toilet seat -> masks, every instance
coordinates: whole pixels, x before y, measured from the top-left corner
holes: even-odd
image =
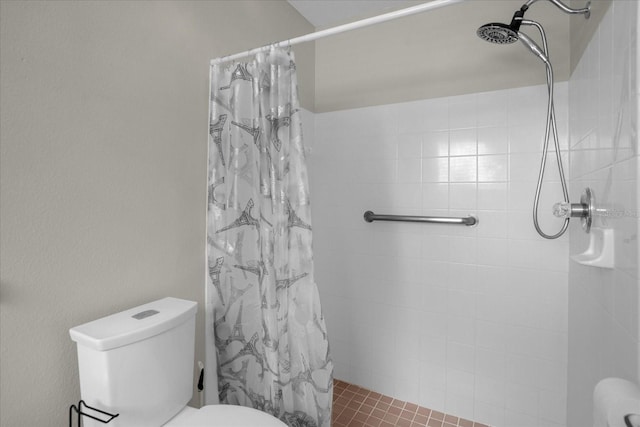
[[[168,422],[164,427],[254,427],[258,426],[263,427],[287,427],[284,423],[267,413],[251,408],[233,405],[220,405],[208,405],[198,409],[187,407]]]

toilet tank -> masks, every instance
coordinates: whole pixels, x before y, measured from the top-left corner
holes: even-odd
[[[72,328],[70,332],[71,337],[77,344],[81,397],[89,406],[120,415],[108,424],[113,427],[148,426],[158,427],[165,423],[185,407],[192,397],[196,302],[173,298],[164,298]],[[86,417],[83,422],[85,427],[105,425]]]

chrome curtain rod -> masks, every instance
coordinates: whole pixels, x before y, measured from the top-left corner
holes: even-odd
[[[369,26],[407,16],[462,2],[468,0],[434,0],[429,2],[403,9],[341,25],[283,41],[278,42],[234,54],[213,59],[210,63],[214,65],[238,59],[256,54],[274,47],[286,47],[305,42],[312,41],[329,36]]]
[[[477,226],[478,220],[475,216],[461,217],[445,217],[423,216],[414,216],[392,215],[376,214],[371,211],[365,211],[364,216],[365,222],[382,221],[414,222],[431,223],[458,224],[469,226]]]

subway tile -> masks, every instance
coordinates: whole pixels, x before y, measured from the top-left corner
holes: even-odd
[[[450,182],[476,182],[477,178],[477,156],[462,156],[460,157],[449,157],[449,176]]]
[[[422,263],[422,275],[423,279],[422,283],[427,286],[435,286],[441,288],[446,288],[450,281],[450,272],[449,270],[450,264],[445,262],[441,262],[424,260]]]
[[[541,153],[543,147],[545,132],[544,122],[538,122],[538,125],[529,124],[511,127],[509,129],[509,152],[513,154],[518,153]],[[553,141],[550,140],[550,146],[553,146]],[[532,121],[529,123],[537,123]]]
[[[477,261],[479,265],[499,266],[503,266],[507,265],[508,255],[508,245],[506,239],[478,239],[478,256]]]
[[[507,154],[509,151],[509,131],[507,127],[489,127],[485,128],[479,128],[477,131],[477,150],[479,155],[492,154]]]
[[[455,263],[449,263],[448,266],[448,282],[447,282],[449,289],[463,290],[469,292],[477,292],[478,281],[477,274],[478,266],[472,263],[457,264]]]
[[[509,267],[495,266],[487,266],[479,265],[477,268],[477,277],[478,285],[477,292],[481,294],[488,295],[505,296],[510,295],[510,290],[515,285],[509,274]]]
[[[397,250],[395,254],[399,259],[406,258],[420,258],[421,256],[422,237],[418,234],[408,233],[403,233],[398,236],[398,241]],[[417,273],[421,278],[422,271]],[[419,268],[421,269],[422,265],[420,264]]]
[[[421,349],[420,346],[420,340],[416,337],[415,333],[410,331],[401,330],[397,332],[396,338],[397,352],[402,353],[404,358],[414,357],[418,360],[420,360]],[[402,375],[401,378],[405,378]]]
[[[477,184],[473,183],[453,183],[449,185],[449,204],[450,209],[474,211],[477,205]]]
[[[521,181],[536,182],[538,175],[540,163],[540,155],[534,155],[527,153],[517,153],[509,155],[509,181]]]
[[[505,308],[501,298],[494,295],[488,295],[480,294],[477,296],[476,311],[477,319],[498,324],[507,324],[508,320],[505,312]],[[478,321],[477,325],[481,325]]]
[[[482,378],[492,379],[501,384],[504,382],[506,373],[506,355],[504,352],[479,346],[478,344],[475,351],[475,374],[484,377]],[[476,343],[480,344],[480,335],[485,333],[479,326]],[[480,400],[487,401],[487,400],[480,399]]]
[[[429,131],[422,134],[422,153],[423,157],[445,157],[449,155],[449,130],[444,130],[442,131]]]
[[[508,183],[478,183],[477,190],[477,208],[480,210],[489,210],[493,211],[506,210],[508,205]]]
[[[472,317],[464,316],[459,316],[448,314],[447,317],[447,337],[448,341],[469,345],[473,345],[475,342],[475,330],[476,328],[475,321]]]
[[[538,384],[538,359],[533,358],[526,355],[508,354],[506,362],[506,381],[534,388],[536,388]]]
[[[446,288],[435,286],[425,286],[423,292],[423,309],[427,312],[442,314],[442,313],[446,313],[447,295]],[[444,334],[444,330],[440,332]]]
[[[397,178],[399,183],[422,182],[422,162],[421,158],[399,158],[397,161]]]
[[[468,372],[451,368],[446,368],[446,386],[447,396],[454,394],[465,399],[472,399],[474,392],[474,384],[475,378],[473,374]],[[466,414],[460,414],[466,418],[467,418]],[[463,411],[455,411],[459,413]]]
[[[424,125],[427,131],[449,129],[449,113],[447,103],[448,102],[446,98],[442,98],[440,99],[433,99],[426,102],[424,108],[425,115],[424,118]]]
[[[472,345],[461,344],[456,342],[449,341],[447,342],[446,357],[446,367],[453,369],[470,373],[474,372],[475,351],[475,347]]]
[[[506,395],[506,399],[505,399],[507,411],[517,412],[534,417],[537,417],[538,411],[538,392],[534,387],[513,383],[507,382],[505,387]],[[520,426],[522,421],[512,420],[517,422],[513,424],[508,425],[516,425]],[[507,415],[507,423],[510,421]],[[523,417],[522,419],[527,419]]]
[[[475,293],[454,289],[447,289],[447,311],[450,315],[465,317],[475,317],[475,303],[476,297]]]
[[[477,264],[477,239],[470,237],[461,237],[451,236],[449,239],[449,260],[454,263],[465,264]]]
[[[446,236],[426,235],[422,237],[422,251],[421,251],[423,259],[430,261],[449,261],[449,238]]]
[[[409,183],[400,183],[389,185],[389,199],[392,204],[397,210],[404,209],[412,209],[418,212],[422,206],[422,187],[421,183],[415,182],[411,182]]]
[[[421,350],[419,359],[423,362],[432,365],[444,367],[446,364],[446,340],[445,336],[434,336],[423,334],[420,341]]]
[[[420,378],[421,388],[426,387],[432,387],[440,390],[444,390],[446,386],[447,376],[447,371],[444,366],[427,363],[422,363],[420,367]],[[436,406],[439,408],[442,406]]]
[[[567,400],[566,393],[561,391],[557,392],[541,391],[539,394],[539,402],[540,424],[543,425],[552,425],[548,422],[556,423],[561,426],[565,425],[567,416]]]
[[[478,211],[477,237],[482,238],[491,238],[493,239],[498,238],[505,239],[508,235],[509,213],[505,211],[490,211]],[[481,245],[482,239],[478,239],[478,245]]]
[[[393,285],[394,287],[393,298],[392,302],[400,307],[408,309],[421,309],[422,293],[422,286],[419,284],[407,282],[397,281]]]
[[[538,387],[542,390],[554,392],[557,394],[565,393],[567,384],[566,367],[563,363],[539,359],[537,362],[538,364]]]
[[[541,427],[538,423],[538,416],[513,410],[508,407],[505,411],[505,426],[532,427]],[[551,427],[549,426],[543,426],[546,427]]]
[[[477,154],[477,132],[475,128],[470,129],[450,130],[449,133],[449,156],[468,156]]]
[[[397,141],[397,156],[399,159],[410,158],[422,158],[422,135],[418,133],[414,134],[399,134]]]
[[[508,91],[500,91],[496,92],[487,92],[478,94],[476,101],[476,111],[477,125],[479,128],[486,127],[491,127],[506,126],[508,116],[507,112],[508,100]]]
[[[507,181],[508,169],[508,155],[487,155],[478,157],[478,182],[503,182]]]
[[[505,423],[505,412],[504,405],[495,405],[483,402],[477,401],[476,400],[474,412],[474,418],[483,423],[495,427],[508,427],[509,425]],[[517,424],[511,424],[512,426]]]
[[[479,315],[476,324],[477,331],[476,334],[476,343],[479,348],[483,348],[490,351],[494,351],[500,354],[504,354],[507,342],[507,331],[505,322],[488,320],[482,320]]]
[[[476,97],[475,93],[470,95],[466,95],[450,98],[449,107],[449,127],[452,129],[475,128],[477,123],[476,104]]]
[[[497,380],[497,379],[480,375],[475,375],[475,391],[476,401],[498,406],[504,407],[505,401],[505,384],[503,380]]]
[[[423,210],[436,209],[447,209],[449,204],[449,187],[448,183],[424,183],[422,187],[422,194]]]
[[[419,403],[424,406],[437,410],[443,411],[445,407],[445,392],[444,388],[439,388],[427,382],[421,382]]]
[[[449,159],[445,157],[441,158],[427,158],[423,159],[422,164],[422,182],[440,182],[444,183],[449,181]]]
[[[463,418],[470,419],[474,417],[473,409],[474,405],[474,401],[472,397],[468,397],[460,395],[456,393],[451,392],[447,392],[445,404],[445,411],[449,413],[453,413],[458,414]],[[446,427],[451,427],[451,424],[444,423],[443,426]]]

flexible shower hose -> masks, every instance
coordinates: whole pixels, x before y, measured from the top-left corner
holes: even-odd
[[[570,204],[566,181],[564,173],[556,121],[554,103],[554,83],[553,70],[550,61],[545,61],[548,92],[548,97],[546,125],[541,163],[534,200],[533,211],[533,218],[534,226],[539,235],[547,239],[556,239],[562,236],[568,228],[570,217],[565,217],[561,229],[555,234],[546,234],[541,228],[538,219],[539,202],[545,171],[550,137],[553,137],[559,175],[563,193],[563,198],[565,203]],[[546,37],[542,27],[538,22],[527,20],[523,20],[521,24],[534,26],[539,30],[543,43],[544,54],[548,57],[548,49]]]

